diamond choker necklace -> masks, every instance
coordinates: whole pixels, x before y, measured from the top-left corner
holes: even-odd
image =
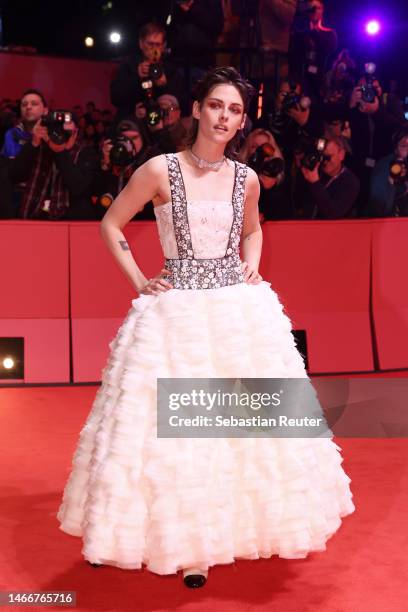
[[[213,170],[219,170],[223,164],[226,159],[225,154],[221,160],[213,162],[210,162],[206,160],[195,155],[191,148],[189,149],[188,149],[190,154],[200,169],[201,168],[205,168]]]

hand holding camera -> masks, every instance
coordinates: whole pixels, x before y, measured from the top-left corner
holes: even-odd
[[[307,109],[301,108],[300,106],[297,108],[292,108],[288,110],[287,114],[298,123],[299,126],[304,126],[307,122],[309,118],[310,112],[310,108],[305,108]]]
[[[72,117],[72,112],[61,110],[56,111],[52,111],[42,117],[36,124],[33,129],[33,137],[32,142],[33,146],[38,147],[42,140],[47,143],[51,150],[58,153],[62,151],[71,149],[76,141],[78,131]]]
[[[320,180],[320,176],[319,171],[321,162],[319,162],[314,168],[313,170],[310,170],[302,165],[301,168],[302,173],[305,179],[310,183],[315,183],[319,181]]]
[[[42,125],[41,117],[36,123],[32,131],[32,145],[37,148],[41,143],[42,140],[48,144],[49,137],[47,128]]]
[[[304,177],[308,182],[313,183],[320,181],[320,176],[319,172],[321,163],[327,159],[324,153],[327,142],[325,139],[318,139],[316,143],[313,141],[305,142],[301,153],[302,155],[300,164],[302,173]]]
[[[149,72],[150,62],[146,60],[139,64],[137,68],[137,72],[139,76],[141,79],[145,79],[149,77]]]
[[[376,65],[372,63],[367,63],[365,66],[365,73],[358,86],[353,89],[350,102],[350,108],[358,107],[361,112],[366,114],[375,113],[379,108],[379,99],[382,92],[378,81],[375,75]]]

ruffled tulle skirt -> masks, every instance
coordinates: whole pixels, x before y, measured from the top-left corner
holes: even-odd
[[[237,558],[254,559],[276,555],[289,559],[306,557],[309,552],[326,550],[326,541],[340,528],[341,518],[355,511],[348,477],[342,467],[341,449],[331,438],[157,438],[156,377],[232,377],[254,378],[307,377],[303,360],[295,345],[290,322],[276,294],[266,281],[257,285],[241,284],[210,290],[171,290],[156,296],[141,295],[135,300],[116,336],[110,344],[110,355],[90,413],[81,432],[58,515],[61,530],[83,538],[83,555],[88,561],[130,569],[146,568],[158,574],[172,574],[185,567],[197,566],[205,569],[213,565],[231,563]]]

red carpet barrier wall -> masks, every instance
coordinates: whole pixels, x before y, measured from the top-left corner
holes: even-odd
[[[98,107],[103,109],[111,108],[109,90],[110,81],[116,65],[112,62],[102,62],[86,60],[57,58],[35,55],[23,55],[8,53],[0,53],[0,89],[3,97],[18,99],[27,88],[35,87],[43,92],[49,105],[53,108],[70,108],[76,104],[84,104],[92,99]]]
[[[270,222],[263,225],[264,245],[260,269],[263,278],[271,282],[292,321],[293,328],[305,330],[308,350],[309,372],[316,373],[347,372],[373,370],[373,364],[369,306],[371,230],[371,221],[354,221]]]
[[[0,337],[24,337],[25,357],[25,375],[24,382],[70,382],[69,314],[68,258],[69,250],[67,225],[49,222],[22,222],[0,221],[0,260],[1,264]]]
[[[137,294],[120,270],[100,236],[98,223],[90,222],[79,222],[70,226],[71,298],[73,368],[74,382],[100,381],[101,372],[109,353],[108,344],[114,337],[124,317],[131,306],[131,301],[136,298]],[[147,278],[159,273],[163,263],[159,241],[155,222],[141,221],[127,225],[124,233],[138,265]]]
[[[370,335],[370,290],[371,294],[371,315],[381,369],[408,368],[408,285],[405,278],[408,245],[405,238],[408,220],[402,219],[328,222],[276,222],[263,225],[264,247],[260,272],[277,293],[296,329],[306,330],[310,373],[373,370],[373,339]],[[136,294],[115,263],[99,235],[99,224],[91,222],[61,223],[0,221],[0,248],[2,277],[0,308],[0,336],[24,336],[26,345],[25,382],[69,382],[69,315],[72,320],[73,381],[98,381],[108,353],[108,344],[114,337]],[[163,263],[155,222],[137,222],[129,225],[124,231],[136,260],[148,278],[161,269]],[[71,312],[69,312],[69,279],[71,288]]]
[[[380,369],[407,368],[408,362],[408,219],[391,219],[377,220],[373,223],[372,289],[372,300],[374,321],[376,333],[378,355]]]

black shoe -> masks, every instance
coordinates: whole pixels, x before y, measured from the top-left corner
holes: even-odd
[[[100,567],[104,564],[93,563],[89,561],[86,562],[89,564],[93,567],[98,568],[96,567]]]
[[[205,575],[201,574],[189,574],[191,575],[184,576],[183,580],[185,585],[190,588],[198,588],[204,586],[207,581],[207,577]]]

